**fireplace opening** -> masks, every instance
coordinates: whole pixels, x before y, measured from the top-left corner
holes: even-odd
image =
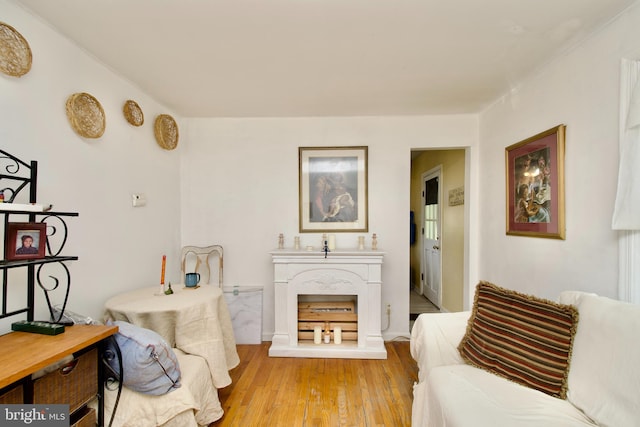
[[[358,333],[357,295],[298,295],[298,344],[314,344],[357,345]]]

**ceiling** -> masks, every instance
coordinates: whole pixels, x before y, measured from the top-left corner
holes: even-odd
[[[536,69],[612,19],[636,0],[100,0],[13,0],[40,17],[123,77],[183,117],[261,117],[403,115],[469,113],[479,112]]]

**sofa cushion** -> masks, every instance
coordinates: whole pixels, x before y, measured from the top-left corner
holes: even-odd
[[[141,393],[155,395],[162,395],[180,387],[181,373],[178,360],[173,350],[160,335],[151,330],[122,321],[108,322],[109,324],[118,326],[119,330],[114,336],[122,356],[123,371],[122,376],[124,386]],[[119,373],[117,354],[112,342],[108,342],[105,354],[110,367],[115,373]]]
[[[574,300],[580,314],[580,322],[576,333],[568,382],[569,386],[568,399],[599,425],[621,427],[639,426],[640,412],[640,370],[637,365],[640,360],[640,305],[627,303],[591,294],[583,294]],[[567,295],[561,295],[561,302],[567,301]]]
[[[567,382],[572,345],[578,319],[578,312],[574,307],[556,303],[502,288],[490,283],[481,281],[477,286],[474,303],[466,332],[458,348],[463,359],[470,364],[523,385],[536,389],[553,396],[565,399],[567,391]]]
[[[431,370],[427,381],[414,385],[414,404],[412,408],[412,427],[561,427],[586,427],[595,425],[578,409],[567,400],[562,400],[528,387],[523,386],[467,364],[435,367]]]

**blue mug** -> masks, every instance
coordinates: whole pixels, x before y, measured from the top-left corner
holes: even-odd
[[[197,286],[200,280],[200,274],[198,273],[186,273],[185,278],[185,286],[188,287],[193,287]]]

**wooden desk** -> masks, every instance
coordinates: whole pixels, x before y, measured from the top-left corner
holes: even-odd
[[[181,284],[171,286],[175,294],[158,296],[158,286],[138,289],[115,296],[105,303],[106,319],[125,321],[144,328],[152,330],[161,335],[170,346],[175,347],[186,353],[204,357],[209,367],[215,388],[225,387],[232,382],[228,371],[239,364],[239,357],[237,352],[230,314],[221,289],[213,285],[203,285],[197,288],[186,288]]]
[[[28,384],[32,374],[68,356],[100,344],[104,340],[118,331],[117,326],[87,325],[75,325],[66,328],[64,333],[54,336],[24,332],[11,332],[0,337],[0,389],[7,387],[23,380]],[[103,385],[102,364],[98,362],[98,389],[94,392],[101,399],[101,390]],[[29,404],[33,398],[32,391],[24,393],[25,403]],[[102,403],[100,400],[98,418],[101,426],[103,421]]]
[[[64,333],[53,336],[24,332],[13,332],[0,336],[0,373],[0,388],[7,386],[65,357],[90,346],[116,333],[118,328],[114,326],[84,325],[75,325],[66,328]]]

